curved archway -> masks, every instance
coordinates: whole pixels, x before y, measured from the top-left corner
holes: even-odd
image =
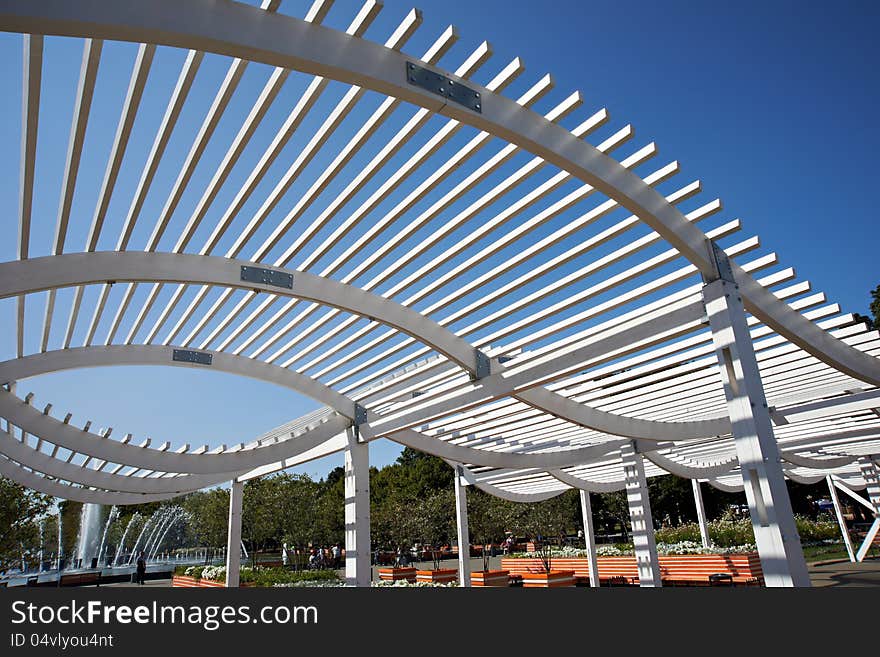
[[[46,0],[9,0],[0,13],[0,26],[7,30],[30,33],[102,38],[192,48],[320,75],[390,95],[457,120],[504,139],[552,163],[604,193],[635,214],[671,244],[703,273],[711,274],[712,266],[707,236],[652,187],[610,157],[540,115],[484,87],[467,82],[480,93],[481,104],[478,112],[407,83],[407,56],[389,48],[312,23],[234,3],[224,4],[178,3],[173,0],[156,0],[148,5],[94,4],[65,3]],[[732,267],[747,309],[770,327],[817,358],[858,379],[880,386],[880,365],[875,358],[836,340],[781,302],[735,263]],[[173,26],[163,18],[174,15]]]

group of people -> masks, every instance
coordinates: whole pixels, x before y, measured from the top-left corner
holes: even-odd
[[[314,570],[333,569],[339,569],[342,565],[342,549],[338,543],[328,547],[313,546],[307,549],[308,554],[307,567]],[[301,563],[299,556],[303,553],[299,549],[293,550],[289,549],[285,542],[282,547],[282,563],[285,567],[289,565],[291,555],[297,555],[296,563]]]
[[[341,565],[341,550],[339,544],[335,544],[330,547],[311,547],[309,554],[308,565],[309,569],[317,570],[328,569],[338,569]]]

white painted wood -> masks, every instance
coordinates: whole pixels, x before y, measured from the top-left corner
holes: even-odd
[[[369,444],[361,441],[355,428],[347,430],[348,444],[345,454],[345,549],[346,553],[345,564],[346,584],[359,587],[370,587],[372,578],[370,559],[371,550],[370,531]]]
[[[707,548],[712,545],[708,530],[708,523],[699,479],[691,479],[699,528],[703,547]]]
[[[779,454],[745,317],[742,298],[737,284],[719,278],[704,287],[704,297],[738,454],[756,541],[767,586],[807,587],[811,586],[779,459]]]
[[[826,479],[828,486],[830,495],[834,508],[837,521],[840,528],[842,538],[845,544],[850,561],[854,563],[856,560],[851,538],[845,520],[837,491],[831,476],[827,474]]]
[[[454,486],[456,510],[456,521],[458,545],[459,579],[459,585],[463,587],[471,587],[470,537],[468,521],[466,486],[463,481],[462,466],[457,464],[454,466]]]
[[[591,587],[598,588],[600,584],[598,569],[598,564],[596,558],[596,548],[593,517],[590,499],[590,491],[582,489],[579,492],[583,523],[583,527],[585,542],[585,547],[588,553],[588,562],[590,585]]]
[[[226,558],[226,588],[239,588],[240,580],[241,552],[241,543],[243,492],[244,483],[237,480],[232,480],[230,488],[230,502],[228,518]]]
[[[658,557],[644,465],[641,454],[637,453],[632,442],[626,442],[621,445],[620,454],[623,465],[628,506],[630,513],[632,536],[639,576],[639,586],[644,587],[662,587],[662,582]]]

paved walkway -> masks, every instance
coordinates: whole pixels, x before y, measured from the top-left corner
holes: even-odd
[[[880,559],[867,559],[861,563],[853,563],[847,562],[823,565],[809,565],[810,576],[814,587],[863,587],[880,586]]]

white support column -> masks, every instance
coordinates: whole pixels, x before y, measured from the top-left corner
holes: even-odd
[[[693,490],[697,515],[702,544],[704,548],[711,547],[711,542],[708,530],[708,524],[702,494],[700,482],[696,479],[691,480]]]
[[[359,442],[359,435],[355,427],[347,429],[348,447],[345,453],[345,477],[344,481],[345,495],[345,572],[347,584],[359,587],[369,587],[371,583],[370,544],[370,498],[369,475],[369,443]]]
[[[588,563],[590,587],[599,587],[600,584],[596,556],[596,550],[593,517],[591,506],[589,491],[581,489],[579,492],[582,514],[586,549],[588,553]]]
[[[880,474],[874,461],[869,457],[865,457],[860,460],[860,467],[861,473],[866,483],[865,493],[872,508],[875,518],[873,524],[869,529],[856,555],[857,562],[863,561],[875,539],[880,531]]]
[[[875,515],[880,515],[880,475],[877,466],[870,457],[862,457],[859,462],[860,469],[862,476],[866,483],[865,493],[872,506]]]
[[[826,480],[838,523],[840,528],[843,539],[846,546],[849,558],[851,562],[855,562],[856,560],[852,542],[848,531],[837,491],[833,481],[831,475],[827,475]]]
[[[639,584],[643,587],[662,587],[658,557],[654,534],[647,483],[642,455],[636,452],[634,443],[628,442],[621,447],[621,457],[624,468],[627,498],[630,514],[635,555],[639,574]]]
[[[471,587],[470,540],[468,522],[466,488],[463,480],[461,466],[457,464],[454,469],[454,481],[456,509],[459,565],[459,584],[463,587]]]
[[[243,489],[244,483],[234,479],[231,484],[227,544],[226,567],[226,588],[239,588],[241,555],[240,549],[242,524]]]
[[[756,541],[766,585],[770,587],[807,587],[811,585],[785,482],[778,450],[743,305],[738,286],[733,282],[729,264],[723,251],[710,242],[712,254],[718,264],[718,278],[704,285],[703,294],[723,384],[731,425]]]

